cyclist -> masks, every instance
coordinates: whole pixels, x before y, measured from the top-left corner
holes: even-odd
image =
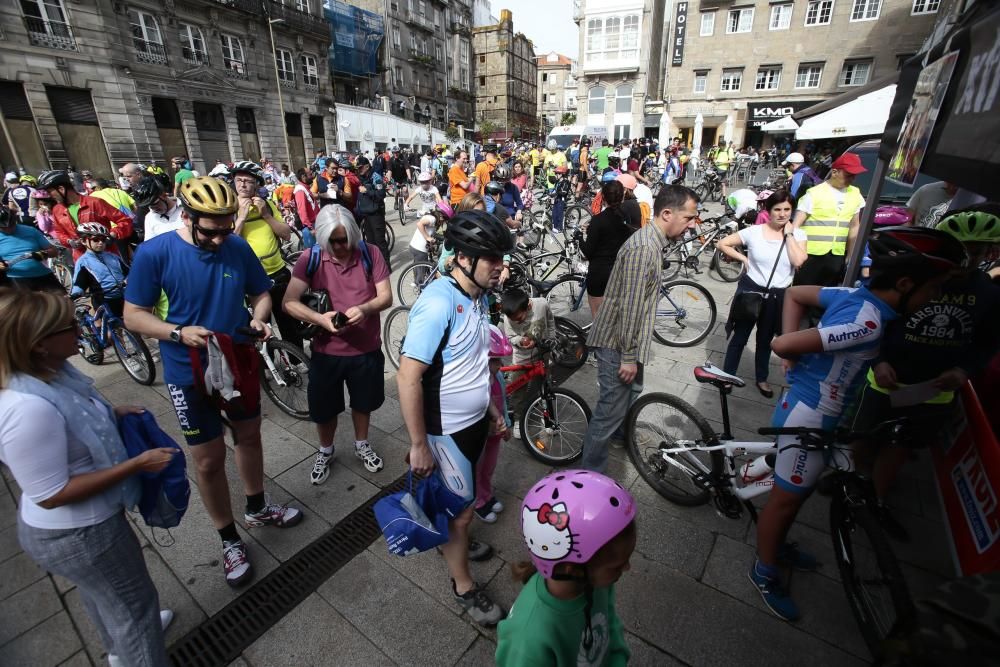
[[[451,206],[455,208],[472,189],[474,179],[468,176],[466,172],[466,168],[468,157],[467,151],[463,150],[457,150],[455,156],[455,161],[448,173],[448,179],[450,187],[450,193],[449,197]]]
[[[38,177],[38,189],[46,192],[49,198],[55,202],[52,211],[54,219],[53,234],[60,244],[72,247],[74,260],[80,259],[85,249],[76,232],[78,226],[90,222],[96,222],[108,228],[112,236],[120,241],[127,239],[131,236],[133,228],[131,219],[115,207],[100,199],[91,196],[79,194],[74,188],[70,177],[66,171],[45,171]]]
[[[492,420],[498,430],[505,428],[504,415],[498,414],[489,399],[489,324],[486,291],[499,285],[503,255],[514,249],[510,231],[492,215],[474,210],[457,213],[446,229],[446,244],[456,252],[449,276],[432,282],[421,294],[411,310],[397,378],[401,407],[410,437],[409,465],[417,475],[427,475],[436,467],[443,483],[467,502],[467,509],[449,523],[449,542],[441,548],[450,573],[456,602],[479,624],[491,627],[504,617],[504,612],[471,577],[468,560],[487,560],[493,553],[491,546],[468,539],[475,495],[475,471]]]
[[[934,230],[904,228],[878,232],[868,241],[872,260],[870,287],[848,288],[794,287],[787,289],[782,317],[784,334],[772,340],[772,349],[783,360],[791,385],[779,402],[771,422],[777,427],[806,427],[834,429],[871,361],[876,357],[887,324],[901,314],[914,313],[935,296],[953,271],[968,262],[965,250],[952,235]],[[818,566],[814,557],[784,542],[787,532],[803,502],[807,499],[826,464],[824,453],[796,448],[796,436],[778,436],[774,479],[775,483],[757,525],[757,556],[747,574],[774,615],[791,622],[799,617],[798,608],[778,579],[778,562],[785,562],[800,570],[813,570]],[[816,328],[798,330],[807,307],[820,307],[825,310]]]
[[[496,182],[500,183],[503,187],[500,197],[499,202],[504,208],[512,214],[515,220],[519,222],[522,218],[522,211],[526,208],[522,200],[519,188],[511,182],[513,174],[512,168],[506,165],[498,165],[494,171],[493,177]]]
[[[386,193],[382,177],[371,170],[371,164],[367,157],[362,156],[357,159],[358,175],[347,173],[357,184],[355,188],[355,199],[358,203],[354,209],[357,215],[358,221],[366,236],[366,241],[378,247],[391,273],[391,260],[386,228],[387,224],[386,220],[385,203]],[[436,189],[432,193],[437,194]]]
[[[593,156],[596,160],[596,165],[597,171],[602,173],[609,167],[609,159],[613,151],[612,150],[607,139],[603,139],[601,147],[593,152]]]
[[[398,146],[393,146],[391,151],[392,155],[389,162],[389,168],[391,177],[396,187],[402,194],[405,199],[408,195],[408,185],[410,174],[410,167],[405,157],[401,154]]]
[[[354,210],[356,202],[356,196],[361,186],[360,181],[354,171],[355,167],[348,159],[342,158],[338,164],[338,173],[339,181],[337,182],[339,203],[350,211]]]
[[[47,257],[58,256],[58,249],[50,244],[43,234],[34,227],[18,223],[14,212],[6,208],[0,208],[0,286],[8,282],[16,286],[34,290],[51,290],[65,293],[63,287],[43,261]],[[23,258],[30,253],[31,258]]]
[[[115,316],[122,317],[124,308],[124,289],[128,268],[117,255],[105,251],[111,238],[106,229],[97,223],[83,223],[77,230],[79,237],[88,249],[74,266],[73,283],[71,297],[79,297],[89,290],[91,294],[92,306],[96,310],[104,303]]]
[[[10,186],[4,193],[0,202],[5,207],[10,209],[19,215],[21,224],[33,225],[37,207],[36,201],[32,198],[38,181],[32,175],[22,175],[14,182],[9,184]]]
[[[180,187],[186,180],[195,177],[193,170],[191,169],[191,165],[186,156],[178,156],[171,159],[171,165],[175,172],[173,183],[173,193],[176,197]]]
[[[409,207],[414,199],[420,199],[420,206],[417,212],[420,217],[430,212],[441,199],[440,194],[433,184],[434,176],[430,171],[424,171],[417,177],[419,187],[413,191],[405,201],[404,206]]]
[[[94,180],[94,188],[90,195],[102,200],[110,204],[119,210],[134,221],[136,205],[132,196],[121,189],[112,186],[111,182],[105,179],[100,178]]]
[[[133,190],[137,207],[147,210],[143,224],[144,234],[143,238],[147,241],[161,234],[176,230],[183,226],[181,215],[181,208],[176,198],[171,196],[166,193],[160,180],[152,176],[146,176],[142,177]]]
[[[178,188],[184,226],[139,245],[126,289],[125,324],[131,331],[159,340],[166,386],[192,456],[199,488],[208,513],[222,541],[225,578],[230,586],[244,585],[253,575],[246,547],[235,527],[226,472],[222,411],[228,417],[240,452],[235,461],[247,496],[244,519],[248,528],[270,525],[284,528],[298,524],[303,516],[299,510],[270,502],[265,495],[260,423],[259,353],[235,332],[246,324],[268,336],[267,324],[271,312],[270,280],[250,245],[235,233],[234,218],[239,207],[236,194],[228,185],[211,177],[194,177]],[[231,354],[236,362],[227,365],[241,396],[215,402],[197,383],[193,365],[205,366],[209,338],[215,336],[220,345],[231,342]],[[252,317],[248,316],[246,301],[251,305]]]
[[[481,195],[485,194],[486,186],[492,179],[492,174],[498,163],[496,155],[497,147],[493,144],[488,144],[483,147],[485,155],[484,159],[476,165],[473,177],[476,183],[477,190]]]
[[[728,176],[731,163],[735,160],[735,153],[730,145],[724,140],[720,139],[718,148],[715,153],[712,159],[716,168],[719,173],[722,192],[722,197],[726,198],[727,194],[728,180]]]

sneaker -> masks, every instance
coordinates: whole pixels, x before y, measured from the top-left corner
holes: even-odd
[[[492,497],[486,504],[494,513],[501,513],[505,508],[502,502],[497,499],[496,497]]]
[[[896,541],[903,543],[908,543],[911,539],[908,531],[893,515],[888,506],[880,501],[877,505],[876,514],[881,527],[887,536]]]
[[[478,584],[464,594],[458,594],[452,579],[453,593],[457,602],[477,624],[488,627],[494,626],[506,617],[506,611],[498,604],[493,601]]]
[[[521,429],[520,422],[515,422],[513,426],[512,433],[512,437],[517,440],[523,440]]]
[[[495,523],[498,519],[497,514],[493,511],[491,506],[488,503],[483,506],[474,510],[475,515],[481,520],[487,523]]]
[[[315,485],[321,484],[326,481],[330,473],[330,464],[334,455],[333,452],[326,454],[319,450],[316,457],[313,468],[310,475],[312,484]]]
[[[227,583],[233,587],[240,587],[251,580],[253,574],[252,567],[247,557],[245,544],[241,541],[224,541],[224,569]]]
[[[302,521],[303,515],[301,511],[295,508],[273,503],[268,499],[264,507],[260,512],[254,513],[245,513],[246,528],[260,527],[270,525],[282,528],[292,527]]]
[[[494,550],[490,545],[470,539],[468,547],[468,557],[470,561],[475,561],[475,562],[487,560],[493,556]]]
[[[174,612],[169,609],[163,609],[159,611],[161,626],[164,632],[172,622],[174,618]],[[109,667],[125,667],[125,663],[115,654],[108,654],[107,657]]]
[[[798,571],[809,572],[815,571],[819,568],[820,564],[816,558],[811,554],[800,550],[796,542],[790,542],[782,545],[779,549],[777,557],[778,561],[787,565]]]
[[[756,558],[748,573],[748,577],[758,590],[766,606],[777,616],[783,620],[790,621],[796,621],[800,616],[797,606],[784,589],[777,577],[768,577],[757,572],[757,563]]]
[[[373,473],[380,471],[383,467],[383,461],[371,447],[368,441],[363,441],[359,444],[356,444],[356,456],[363,460],[366,470]]]

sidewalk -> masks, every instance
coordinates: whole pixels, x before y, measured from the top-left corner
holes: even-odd
[[[818,574],[795,574],[790,586],[805,615],[797,625],[783,623],[770,614],[746,578],[755,537],[749,521],[721,519],[710,505],[690,509],[670,504],[645,484],[622,451],[613,449],[609,473],[633,492],[639,502],[637,551],[617,590],[618,604],[636,665],[784,664],[849,665],[870,661],[845,600],[831,552],[826,498],[815,496],[807,502],[791,536],[825,563]],[[390,555],[380,537],[320,586],[244,651],[233,665],[490,665],[495,648],[496,631],[477,628],[453,602],[444,562],[434,551],[405,559]],[[257,582],[404,473],[408,439],[396,397],[395,373],[385,373],[386,403],[372,418],[371,441],[386,463],[383,472],[369,474],[351,451],[352,434],[346,421],[336,436],[337,457],[328,482],[318,487],[308,482],[316,445],[314,426],[281,413],[265,399],[262,425],[268,491],[276,501],[294,503],[307,514],[297,528],[241,530],[249,545]],[[107,662],[75,589],[65,581],[45,574],[21,551],[16,539],[16,487],[5,468],[0,498],[0,666],[101,665]],[[163,605],[178,614],[166,637],[169,645],[240,596],[223,581],[220,543],[193,484],[191,503],[181,526],[169,533],[135,525]],[[911,545],[892,543],[916,598],[951,574],[949,544],[927,455],[908,465],[893,500],[900,518],[915,538]],[[474,536],[495,546],[498,555],[487,563],[473,563],[473,574],[498,601],[509,607],[519,593],[506,564],[528,558],[520,537],[519,504],[526,487],[550,470],[532,458],[517,440],[504,444],[494,481],[506,509],[496,524],[473,523]],[[685,349],[654,346],[656,357],[646,370],[645,392],[664,391],[681,396],[721,428],[717,393],[694,383],[691,368],[707,359],[721,365],[725,342],[722,326],[733,289],[706,272],[694,278],[714,293],[720,313],[716,331],[699,346]],[[161,381],[149,388],[137,386],[112,362],[95,367],[79,365],[96,379],[101,391],[111,402],[145,404],[177,442],[184,442]],[[765,400],[750,386],[729,397],[736,437],[754,438],[754,429],[769,422],[775,400]],[[565,383],[593,405],[597,394],[595,369],[587,364]],[[411,225],[397,229],[394,266],[405,269]],[[228,461],[234,509],[244,502],[231,456]],[[744,377],[752,377],[752,349],[746,350],[741,368]],[[782,376],[774,364],[772,382]]]

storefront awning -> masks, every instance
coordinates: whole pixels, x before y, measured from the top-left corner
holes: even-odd
[[[795,135],[797,140],[813,140],[817,139],[879,135],[883,134],[896,91],[896,84],[893,83],[878,90],[866,94],[816,115],[811,115],[803,120]]]
[[[774,121],[767,123],[761,127],[761,131],[771,134],[786,133],[794,133],[800,126],[793,120],[791,116],[787,116]]]

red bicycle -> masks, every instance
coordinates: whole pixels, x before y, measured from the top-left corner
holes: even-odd
[[[523,443],[532,456],[549,465],[563,466],[581,457],[584,438],[592,413],[586,402],[578,395],[570,390],[554,387],[550,379],[549,366],[552,362],[551,353],[559,347],[557,341],[538,341],[537,347],[542,353],[542,359],[528,363],[505,366],[500,369],[505,373],[523,373],[506,385],[507,398],[537,378],[541,379],[537,395],[526,407],[520,419],[520,430]]]

